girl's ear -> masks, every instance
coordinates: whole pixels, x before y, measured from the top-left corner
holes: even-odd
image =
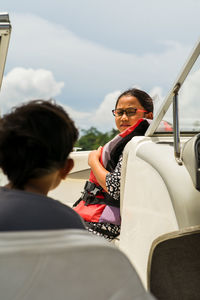
[[[153,119],[153,113],[151,112],[147,113],[145,113],[145,118],[149,119]]]
[[[65,179],[66,178],[68,173],[70,172],[74,165],[74,163],[73,159],[69,158],[71,159],[67,159],[63,168],[60,169],[60,173],[61,179]]]

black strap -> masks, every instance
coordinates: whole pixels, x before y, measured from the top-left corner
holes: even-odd
[[[103,204],[110,205],[116,207],[120,207],[120,201],[116,200],[107,193],[105,192],[101,192],[101,193],[103,196],[103,198],[99,198],[94,195],[89,193],[90,192],[85,191],[82,196],[79,202],[82,200],[84,200],[86,206],[90,204]]]
[[[96,195],[100,192],[102,192],[103,188],[101,186],[97,186],[95,183],[88,181],[87,180],[84,187],[84,191],[86,191],[94,195]]]
[[[86,204],[84,205],[93,204],[104,204],[111,205],[117,207],[121,206],[120,205],[118,200],[116,200],[106,192],[103,192],[103,188],[101,186],[97,186],[96,184],[89,181],[86,181],[84,188],[83,196],[83,200],[85,200]],[[103,195],[103,198],[99,198],[95,196],[99,195],[101,195],[99,194]]]
[[[78,205],[80,201],[84,200],[86,206],[90,204],[103,204],[110,205],[116,207],[120,207],[120,201],[116,200],[107,193],[106,192],[102,192],[103,188],[100,186],[98,186],[94,183],[87,181],[86,182],[84,188],[84,192],[82,192],[82,194],[81,198],[74,203],[74,207]],[[96,196],[101,195],[103,196],[103,198],[99,198]]]

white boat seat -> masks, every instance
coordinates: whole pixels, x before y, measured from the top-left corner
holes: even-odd
[[[56,230],[58,231],[0,232],[0,291],[1,299],[6,300],[16,299],[25,300],[75,300],[79,299],[84,300],[88,300],[92,299],[99,300],[109,299],[115,300],[138,299],[136,300],[149,299],[153,299],[153,297],[145,291],[139,278],[131,264],[127,258],[120,250],[101,238],[94,236],[83,230]]]
[[[200,226],[193,226],[188,228],[167,234],[161,236],[153,242],[150,253],[148,265],[148,288],[158,299],[165,300],[179,299],[184,300],[200,300]]]

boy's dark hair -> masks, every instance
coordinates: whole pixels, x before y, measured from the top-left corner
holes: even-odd
[[[34,100],[15,108],[8,114],[4,115],[2,119],[0,119],[0,166],[8,178],[14,188],[23,189],[28,180],[33,178],[37,178],[50,173],[64,166],[64,164],[69,154],[72,150],[74,144],[78,137],[78,132],[73,122],[63,108],[51,100],[47,101],[41,100]]]
[[[116,102],[115,108],[116,110],[119,101],[122,96],[129,96],[129,95],[137,98],[140,103],[144,108],[148,112],[153,112],[153,101],[151,97],[145,92],[141,90],[135,88],[127,90],[121,94],[118,98]]]

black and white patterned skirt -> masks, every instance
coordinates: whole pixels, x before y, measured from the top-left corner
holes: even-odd
[[[110,241],[114,239],[118,236],[119,236],[120,232],[120,225],[117,225],[109,223],[90,222],[85,222],[87,230],[90,232],[99,236],[101,236]]]

